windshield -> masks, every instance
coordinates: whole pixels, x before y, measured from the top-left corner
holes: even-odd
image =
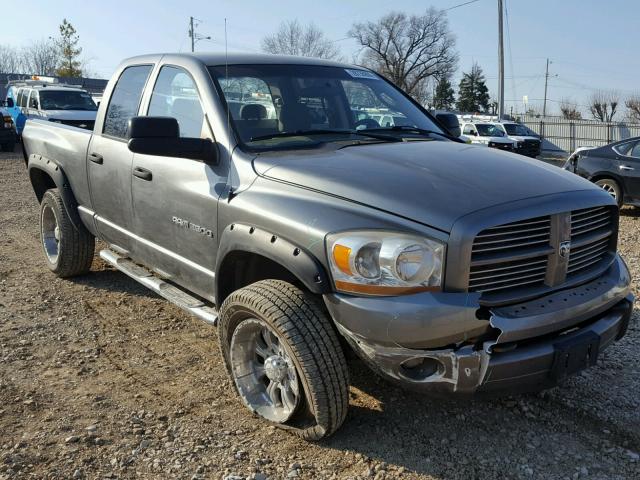
[[[443,131],[414,104],[393,86],[375,74],[367,70],[307,65],[269,65],[234,65],[210,67],[211,73],[226,100],[231,122],[242,143],[253,149],[275,149],[296,146],[316,145],[321,142],[352,140],[366,138],[371,141],[376,138],[372,134],[377,131],[396,136],[408,136],[425,135],[426,130],[439,134]],[[411,131],[409,127],[419,129],[424,132]]]
[[[482,136],[486,136],[501,137],[505,136],[502,130],[496,126],[491,124],[475,124],[479,135]]]
[[[528,136],[530,135],[528,131],[524,126],[517,124],[503,124],[503,126],[508,134],[510,135],[523,136]]]
[[[98,108],[88,93],[79,91],[51,90],[49,91],[41,90],[39,92],[41,110],[87,110],[94,111]]]

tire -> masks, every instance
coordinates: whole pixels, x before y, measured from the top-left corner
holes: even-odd
[[[65,278],[88,273],[92,264],[95,247],[95,240],[92,234],[81,224],[77,229],[70,220],[59,193],[58,189],[51,189],[46,191],[41,201],[40,216],[40,231],[41,241],[47,265],[58,277]]]
[[[608,178],[603,178],[596,181],[595,184],[599,186],[609,193],[615,200],[618,205],[618,207],[622,207],[623,195],[622,190],[618,182],[612,179]]]
[[[220,310],[219,330],[221,351],[228,371],[239,395],[248,408],[271,423],[291,431],[307,441],[317,441],[334,433],[344,421],[348,407],[348,373],[345,358],[336,333],[325,313],[321,310],[314,297],[286,282],[277,280],[263,280],[233,292],[224,302]],[[273,361],[283,358],[286,372],[283,379],[273,378]],[[269,392],[276,383],[280,388],[275,402]],[[268,350],[271,342],[271,352],[279,350],[279,354],[258,353],[261,349]],[[287,402],[287,388],[293,392],[295,400]],[[270,334],[274,335],[269,342],[265,341]]]

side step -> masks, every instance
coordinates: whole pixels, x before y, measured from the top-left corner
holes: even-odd
[[[110,250],[105,249],[100,251],[99,255],[106,262],[127,275],[179,307],[192,314],[209,324],[214,326],[217,325],[218,315],[216,309],[207,305],[201,300],[191,295],[177,287],[159,278],[150,271],[143,267],[136,264],[128,258],[121,256]]]

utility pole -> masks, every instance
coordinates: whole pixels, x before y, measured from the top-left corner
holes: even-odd
[[[195,47],[195,41],[194,22],[194,17],[190,16],[190,22],[189,35],[191,39],[191,51],[193,54]]]
[[[196,23],[201,21],[191,16],[190,18],[188,35],[191,40],[191,52],[195,52],[195,43],[200,40],[210,40],[211,38],[210,36],[206,36],[199,34],[195,32],[195,28],[198,24]]]
[[[545,85],[544,91],[543,112],[543,117],[547,116],[546,115],[547,92],[549,73],[549,60],[547,57],[546,62]]]
[[[498,29],[499,35],[498,62],[499,66],[498,85],[498,117],[500,121],[504,115],[504,62],[503,39],[503,0],[498,0]]]

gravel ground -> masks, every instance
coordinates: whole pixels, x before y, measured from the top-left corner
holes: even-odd
[[[439,400],[404,392],[378,379],[356,360],[351,361],[350,414],[339,433],[319,444],[308,444],[281,430],[266,426],[243,408],[228,382],[219,354],[215,329],[197,321],[95,258],[91,274],[71,280],[58,280],[45,267],[38,239],[37,204],[18,153],[0,155],[0,479],[27,478],[185,478],[189,479],[368,478],[446,479],[515,478],[588,478],[607,479],[640,478],[640,332],[637,309],[628,335],[604,353],[597,366],[542,394],[500,399],[459,402]],[[620,247],[636,278],[640,272],[640,211],[624,208],[621,220]]]

